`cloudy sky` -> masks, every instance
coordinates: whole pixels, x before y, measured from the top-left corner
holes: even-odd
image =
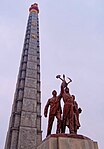
[[[81,127],[78,133],[86,136],[98,142],[99,149],[103,149],[104,145],[104,0],[64,0],[66,1],[59,0],[55,1],[51,0],[38,0],[36,1],[39,5],[40,11],[39,17],[40,23],[40,35],[41,57],[41,80],[42,84],[41,88],[42,92],[42,107],[44,106],[47,100],[51,95],[51,90],[56,89],[59,94],[60,88],[60,81],[55,79],[56,74],[65,74],[73,80],[70,86],[71,94],[76,95],[76,99],[83,111],[80,117]],[[36,2],[32,0],[13,0],[9,1],[5,0],[1,0],[0,11],[0,77],[0,149],[3,149],[4,144],[9,121],[15,88],[20,61],[23,44],[27,22],[28,16],[29,14],[28,9],[31,4]],[[47,120],[42,116],[42,121],[43,139],[45,138],[46,132],[46,126]],[[54,126],[53,133],[55,132],[55,124]]]

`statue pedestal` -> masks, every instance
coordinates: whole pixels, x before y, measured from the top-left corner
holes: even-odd
[[[95,142],[92,140],[82,135],[78,135],[64,134],[53,134],[49,136],[44,140],[43,140],[41,145],[40,146],[39,145],[37,149],[98,149],[98,147],[97,142]]]

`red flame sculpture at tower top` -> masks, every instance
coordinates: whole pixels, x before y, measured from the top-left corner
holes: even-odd
[[[34,4],[33,3],[29,9],[30,12],[35,12],[39,13],[38,5],[39,4],[35,3]]]

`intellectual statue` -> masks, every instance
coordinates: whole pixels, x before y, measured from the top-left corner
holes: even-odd
[[[49,136],[51,133],[53,123],[55,116],[57,119],[57,128],[56,133],[60,133],[61,129],[61,116],[62,112],[60,102],[61,98],[61,94],[57,96],[57,94],[56,90],[52,90],[54,91],[52,93],[53,97],[49,99],[45,107],[44,112],[44,116],[47,117],[48,109],[50,105],[49,117],[48,122],[47,136]]]
[[[77,135],[77,130],[79,129],[80,125],[79,119],[79,115],[82,111],[82,109],[77,107],[79,106],[78,105],[76,101],[75,102],[75,97],[76,96],[72,95],[73,101],[73,106],[74,114],[73,112],[74,116],[74,131]]]

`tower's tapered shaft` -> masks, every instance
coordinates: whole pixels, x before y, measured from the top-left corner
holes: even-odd
[[[5,149],[36,149],[42,138],[41,125],[41,107],[40,94],[41,96],[40,87],[40,59],[39,38],[39,24],[38,15],[39,11],[38,6],[36,3],[32,5],[31,6],[29,10],[30,14],[29,15],[27,27],[26,32],[23,49],[22,55],[19,72],[14,99],[11,116],[10,119],[9,128],[7,134],[6,142],[5,145]]]

